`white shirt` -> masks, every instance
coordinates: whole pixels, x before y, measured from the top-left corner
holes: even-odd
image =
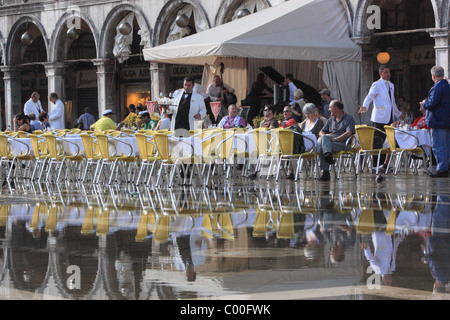
[[[289,96],[290,104],[291,105],[293,105],[295,102],[294,93],[297,89],[297,88],[293,82],[290,82],[288,86],[289,88],[290,98]]]
[[[34,113],[36,116],[37,119],[42,111],[44,111],[41,105],[41,103],[39,99],[35,104],[31,98],[25,103],[24,108],[24,113],[25,115],[29,115],[30,113]]]
[[[207,93],[211,100],[212,101],[217,101],[220,96],[221,98],[221,86],[216,86],[216,84],[215,83],[211,83],[208,87],[207,89]],[[228,90],[230,93],[234,93],[235,91],[235,89],[225,84],[223,84],[223,88]]]
[[[55,103],[55,104],[52,110],[49,114],[49,122],[51,126],[52,130],[59,129],[65,129],[64,105],[60,99],[59,98]]]
[[[203,96],[203,97],[205,100],[208,96],[203,88],[200,84],[196,83],[195,83],[193,88],[193,92],[195,92]]]
[[[170,129],[171,127],[171,119],[169,118],[165,118],[161,119],[161,124],[159,129],[162,130],[166,129]]]

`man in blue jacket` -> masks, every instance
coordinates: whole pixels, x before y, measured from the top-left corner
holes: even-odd
[[[436,159],[437,165],[436,172],[429,175],[433,178],[449,176],[450,146],[450,85],[444,77],[444,69],[440,66],[434,66],[431,70],[432,79],[436,83],[429,92],[427,99],[423,100],[421,104],[426,111],[426,125],[431,128],[432,148]]]

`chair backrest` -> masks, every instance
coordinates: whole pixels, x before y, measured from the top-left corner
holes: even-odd
[[[21,138],[28,138],[28,133],[24,131],[18,131],[18,137]]]
[[[93,142],[95,139],[93,135],[84,132],[80,134],[80,135],[85,153],[86,158],[89,159],[93,159],[94,157],[95,156],[100,154],[99,149],[98,151],[97,144]]]
[[[141,159],[147,159],[149,154],[148,151],[147,146],[147,138],[145,134],[137,132],[135,135]]]
[[[395,128],[391,126],[384,126],[388,142],[390,150],[392,151],[396,150],[395,130]]]
[[[223,131],[217,129],[215,130],[205,130],[202,135],[202,145],[203,155],[207,156],[212,154],[212,153],[223,139],[223,138],[221,134]]]
[[[50,157],[55,158],[57,158],[58,154],[56,135],[48,132],[44,134],[44,137],[47,145],[47,149],[50,156]]]
[[[375,132],[375,128],[371,126],[363,125],[356,125],[355,127],[358,140],[362,150],[372,150],[373,148],[374,136]]]
[[[267,154],[269,149],[269,144],[272,136],[271,135],[266,128],[258,128],[251,131],[252,134],[255,142],[257,154],[258,156]]]
[[[97,139],[98,146],[100,153],[101,157],[104,159],[109,159],[110,155],[109,154],[109,146],[108,135],[104,133],[99,132],[95,132],[95,136]]]
[[[276,139],[272,139],[271,147],[271,151],[274,152],[279,152],[283,155],[292,155],[294,151],[294,133],[292,130],[284,129],[279,129],[275,131],[274,130],[275,138]]]
[[[113,137],[117,137],[117,136],[121,135],[122,132],[118,130],[107,130],[106,129],[105,134],[107,134]]]
[[[234,139],[233,140],[234,135],[234,131],[224,130],[221,135],[221,140],[217,146],[216,149],[216,155],[220,157],[218,158],[224,159],[228,159],[231,155],[233,151],[233,147]]]
[[[3,157],[7,157],[9,153],[8,150],[8,136],[2,133],[1,135],[0,133],[0,156]]]
[[[167,160],[170,158],[169,143],[169,136],[163,133],[157,133],[159,132],[155,133],[153,137],[153,142],[154,140],[159,155],[163,160]]]
[[[47,146],[45,142],[41,142],[39,141],[39,137],[35,134],[29,134],[30,141],[31,143],[35,158],[37,159],[40,155],[47,154]]]

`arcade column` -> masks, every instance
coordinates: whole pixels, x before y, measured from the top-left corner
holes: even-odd
[[[23,111],[23,104],[26,103],[21,101],[21,84],[20,71],[17,67],[9,66],[1,66],[0,69],[4,74],[5,98],[5,121],[6,129],[11,130],[13,129],[13,116],[19,112]]]

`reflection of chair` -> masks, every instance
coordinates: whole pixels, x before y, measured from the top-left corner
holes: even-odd
[[[218,217],[217,226],[219,227],[220,233],[221,238],[226,239],[233,239],[235,238],[234,231],[233,222],[232,224],[231,215],[228,213],[223,213],[225,214],[220,214]]]
[[[96,235],[98,236],[105,235],[109,232],[109,222],[110,212],[108,208],[103,208],[101,213],[100,214],[100,218],[98,219]]]
[[[94,209],[92,206],[88,206],[86,209],[85,215],[81,229],[81,234],[84,235],[92,234],[94,226]]]
[[[294,223],[293,214],[291,213],[282,213],[280,217],[280,220],[278,224],[277,233],[277,238],[280,239],[290,239],[294,237]]]
[[[375,230],[375,224],[374,213],[373,209],[363,209],[360,214],[356,229],[357,233],[362,234],[370,234],[374,232]]]
[[[136,234],[135,239],[137,242],[144,242],[148,234],[148,230],[147,226],[148,222],[147,216],[148,217],[146,213],[142,212],[141,215],[137,230]]]
[[[161,214],[158,218],[154,234],[154,238],[157,243],[162,243],[167,242],[167,241],[169,237],[169,230],[170,216],[162,215]]]
[[[373,156],[378,154],[377,161],[376,170],[376,174],[378,174],[380,163],[381,154],[389,154],[389,148],[384,148],[374,149],[373,145],[375,133],[377,131],[385,135],[385,132],[377,128],[371,126],[365,125],[356,125],[356,132],[360,147],[361,147],[359,151],[356,166],[356,172],[364,172],[364,165],[367,161],[369,171],[373,166]],[[361,169],[358,168],[361,162]],[[362,156],[362,161],[360,160]]]
[[[265,211],[260,211],[258,210],[253,227],[253,237],[263,237],[266,235],[267,231],[267,225],[269,221],[270,217],[269,216],[269,212]]]
[[[46,222],[45,229],[48,233],[49,232],[56,230],[57,222],[57,218],[59,206],[56,204],[52,204],[49,211]]]
[[[399,213],[395,210],[391,210],[390,213],[387,223],[387,228],[386,226],[385,234],[393,235],[395,233],[396,227],[396,221],[398,214]]]
[[[8,218],[9,210],[10,212],[10,206],[12,205],[6,204],[1,204],[0,207],[0,226],[2,227],[6,226]]]
[[[344,171],[347,164],[351,169],[353,166],[355,177],[355,179],[357,175],[356,166],[356,160],[358,152],[360,147],[356,146],[356,138],[354,134],[346,140],[345,150],[333,153],[333,158],[338,160],[337,164],[333,165],[333,169],[337,180],[340,178],[340,173],[342,166]],[[336,165],[338,169],[336,173]],[[343,167],[343,161],[345,162]]]
[[[413,155],[422,157],[425,168],[427,170],[427,156],[423,149],[419,146],[419,142],[418,138],[411,134],[407,132],[391,126],[385,126],[387,138],[391,152],[392,157],[390,160],[395,157],[394,170],[394,175],[396,175],[401,165],[404,156],[408,157],[404,162],[406,170],[412,160],[413,168],[413,172],[417,174],[418,172],[418,163],[420,159],[417,156],[417,159],[413,159],[412,156]],[[415,142],[414,146],[410,148],[401,148],[397,146],[396,135],[400,133],[407,135],[412,138]],[[388,166],[388,170],[390,165],[391,161],[389,161]]]

